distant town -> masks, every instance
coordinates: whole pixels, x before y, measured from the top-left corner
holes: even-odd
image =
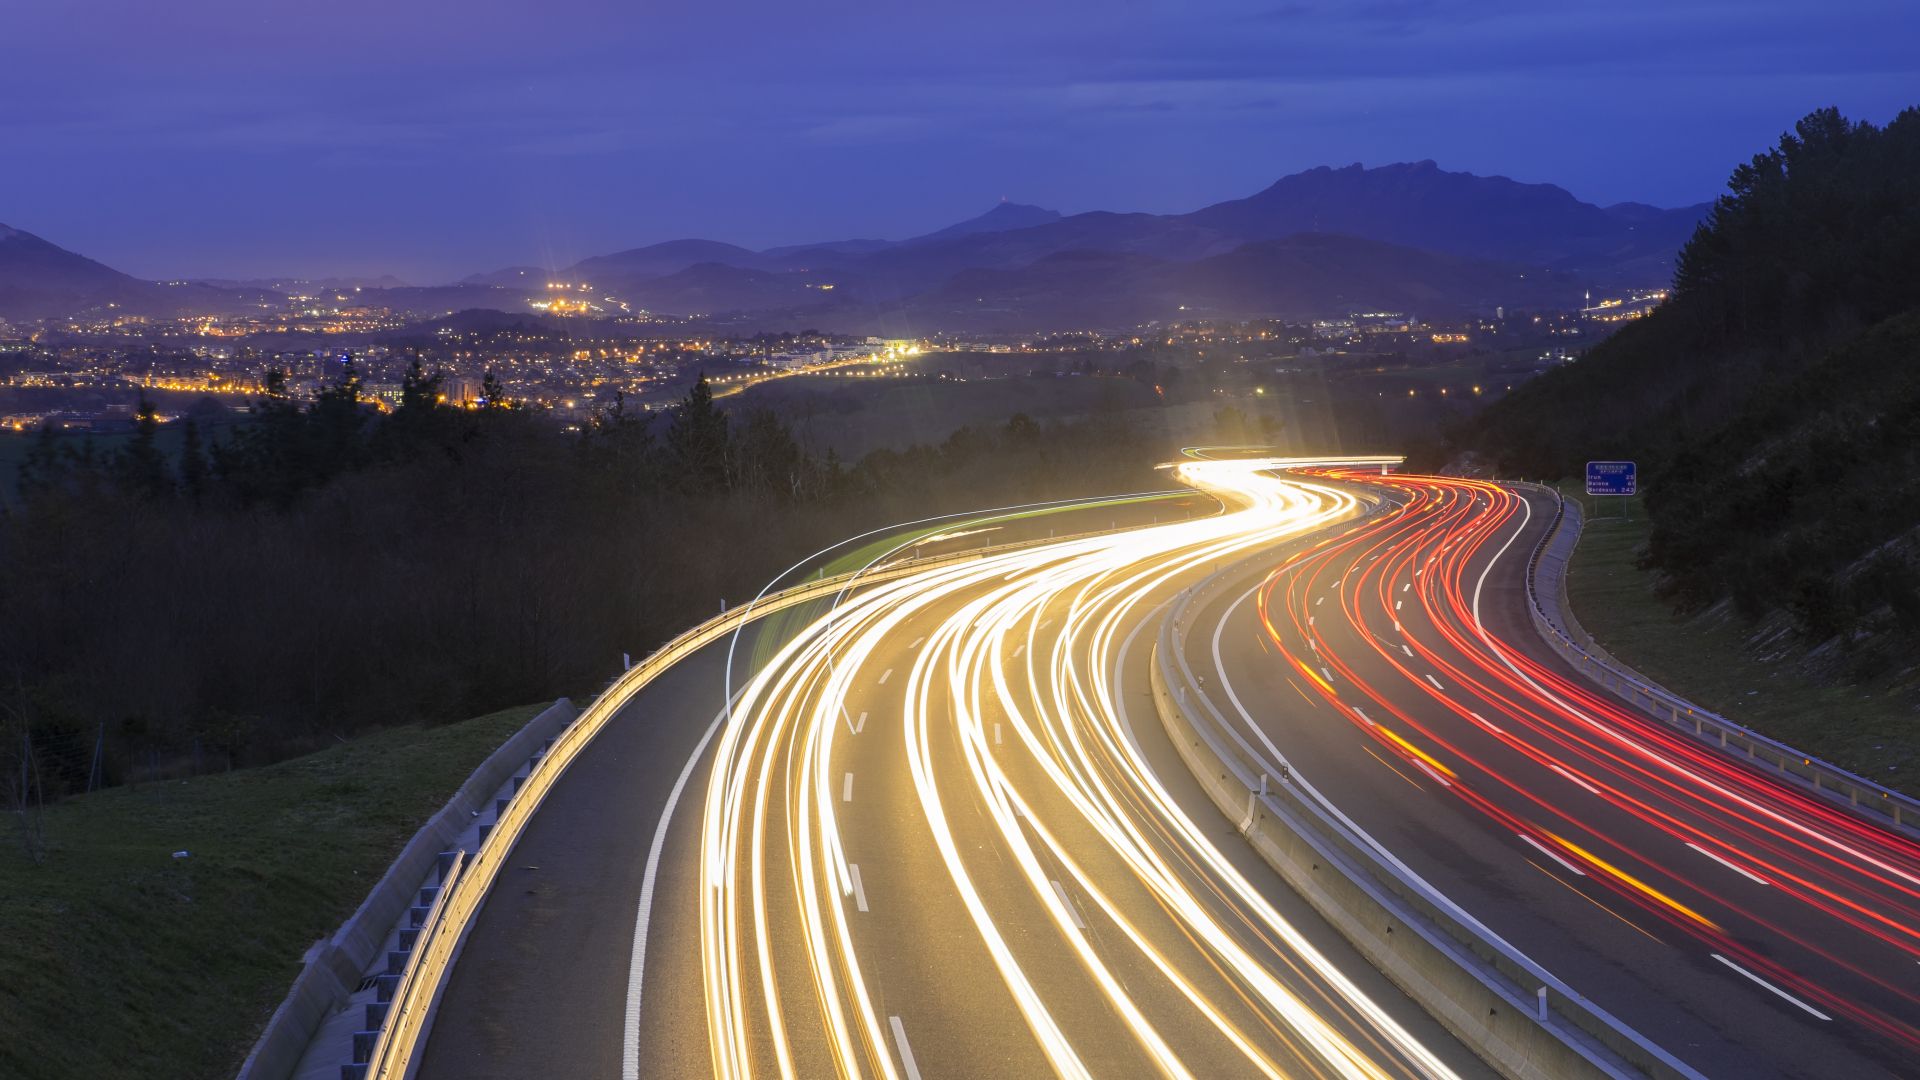
[[[283,373],[288,394],[305,401],[352,372],[370,409],[396,406],[410,365],[439,374],[447,404],[480,407],[490,375],[509,406],[547,411],[563,424],[578,424],[619,398],[631,409],[662,410],[704,374],[723,398],[768,380],[800,375],[840,379],[963,379],[1043,373],[1126,367],[1141,357],[1177,367],[1212,359],[1286,369],[1299,363],[1427,366],[1469,355],[1501,354],[1504,369],[1524,376],[1574,359],[1624,321],[1644,316],[1668,296],[1663,288],[1594,297],[1575,310],[1523,311],[1498,307],[1490,316],[1429,321],[1412,312],[1364,311],[1310,321],[1201,319],[1148,323],[1123,331],[1072,331],[1020,336],[888,338],[812,332],[719,336],[702,320],[630,311],[612,313],[579,299],[581,286],[557,283],[527,302],[538,315],[490,311],[422,312],[361,303],[357,290],[294,292],[283,309],[242,316],[162,318],[112,314],[0,324],[0,431],[114,432],[131,429],[138,400],[151,400],[163,423],[189,416],[215,423],[245,416],[273,370]]]

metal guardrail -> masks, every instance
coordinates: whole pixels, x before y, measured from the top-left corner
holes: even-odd
[[[1554,488],[1527,484],[1552,495],[1556,501],[1556,517],[1529,560],[1526,583],[1532,624],[1549,646],[1588,679],[1678,731],[1753,764],[1763,764],[1839,806],[1848,807],[1874,823],[1920,839],[1920,801],[1750,729],[1691,702],[1644,677],[1606,651],[1578,623],[1565,596],[1565,566],[1584,526],[1577,508],[1569,515],[1567,500]],[[1540,584],[1540,566],[1565,537],[1562,566],[1552,589],[1553,611],[1546,606]]]
[[[1509,1023],[1502,1029],[1483,1016],[1468,1017],[1461,1004],[1435,988],[1449,981],[1437,974],[1415,986],[1382,964],[1382,969],[1460,1037],[1508,1076],[1558,1076],[1575,1063],[1598,1076],[1701,1080],[1701,1075],[1593,1003],[1526,956],[1483,930],[1452,902],[1386,858],[1296,775],[1287,761],[1269,761],[1208,698],[1187,662],[1182,642],[1201,601],[1243,576],[1254,559],[1220,571],[1182,595],[1163,624],[1155,651],[1156,704],[1181,754],[1224,812],[1241,813],[1235,793],[1245,791],[1241,830],[1252,841],[1262,827],[1276,827],[1294,834],[1270,843],[1314,851],[1351,884],[1342,894],[1353,907],[1377,906],[1374,911],[1326,910],[1327,897],[1302,894],[1334,924],[1377,925],[1380,910],[1427,940],[1438,965],[1456,966],[1455,988],[1476,984],[1505,1003],[1538,1032],[1532,1038]],[[1540,1033],[1564,1047],[1566,1056],[1551,1064],[1526,1050],[1538,1046]],[[1378,953],[1357,939],[1354,943],[1379,964]],[[1299,868],[1275,866],[1293,881]]]
[[[622,674],[555,739],[488,830],[484,828],[478,850],[465,858],[462,873],[435,898],[439,917],[423,927],[407,964],[408,975],[397,987],[378,1039],[380,1065],[367,1069],[368,1080],[412,1080],[431,1024],[431,1015],[466,936],[506,858],[553,786],[604,726],[653,680],[686,658],[754,620],[855,587],[878,584],[943,566],[979,560],[1010,551],[1133,530],[1138,525],[1058,537],[1038,538],[931,557],[906,559],[811,581],[762,597],[754,603],[722,613],[679,635]]]

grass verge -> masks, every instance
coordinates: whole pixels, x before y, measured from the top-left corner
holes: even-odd
[[[1568,602],[1585,629],[1613,654],[1665,687],[1741,724],[1897,790],[1920,795],[1920,719],[1907,697],[1887,686],[1819,683],[1803,676],[1793,662],[1799,652],[1763,658],[1751,643],[1756,627],[1716,608],[1692,617],[1679,617],[1653,592],[1657,575],[1636,566],[1651,526],[1636,499],[1606,499],[1588,520],[1568,571]]]
[[[29,861],[10,821],[0,851],[0,1076],[28,1078],[231,1076],[296,977],[304,951],[351,915],[403,845],[489,754],[545,706],[523,706],[452,724],[390,729],[269,767],[98,792],[46,808],[44,822],[49,852],[38,866]]]

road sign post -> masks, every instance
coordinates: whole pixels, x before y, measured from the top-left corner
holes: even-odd
[[[1587,465],[1586,482],[1586,493],[1590,496],[1631,496],[1637,494],[1637,463],[1630,461],[1588,461]],[[1621,519],[1626,520],[1627,505],[1623,502],[1621,506]]]

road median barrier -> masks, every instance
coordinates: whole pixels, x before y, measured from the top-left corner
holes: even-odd
[[[1543,968],[1493,935],[1423,881],[1388,860],[1282,761],[1269,761],[1208,697],[1184,656],[1185,634],[1204,601],[1271,564],[1271,552],[1218,572],[1180,596],[1164,620],[1154,649],[1150,676],[1155,707],[1171,741],[1212,801],[1274,870],[1369,961],[1481,1058],[1509,1080],[1560,1080],[1588,1077],[1704,1080],[1700,1074],[1592,1003]]]

